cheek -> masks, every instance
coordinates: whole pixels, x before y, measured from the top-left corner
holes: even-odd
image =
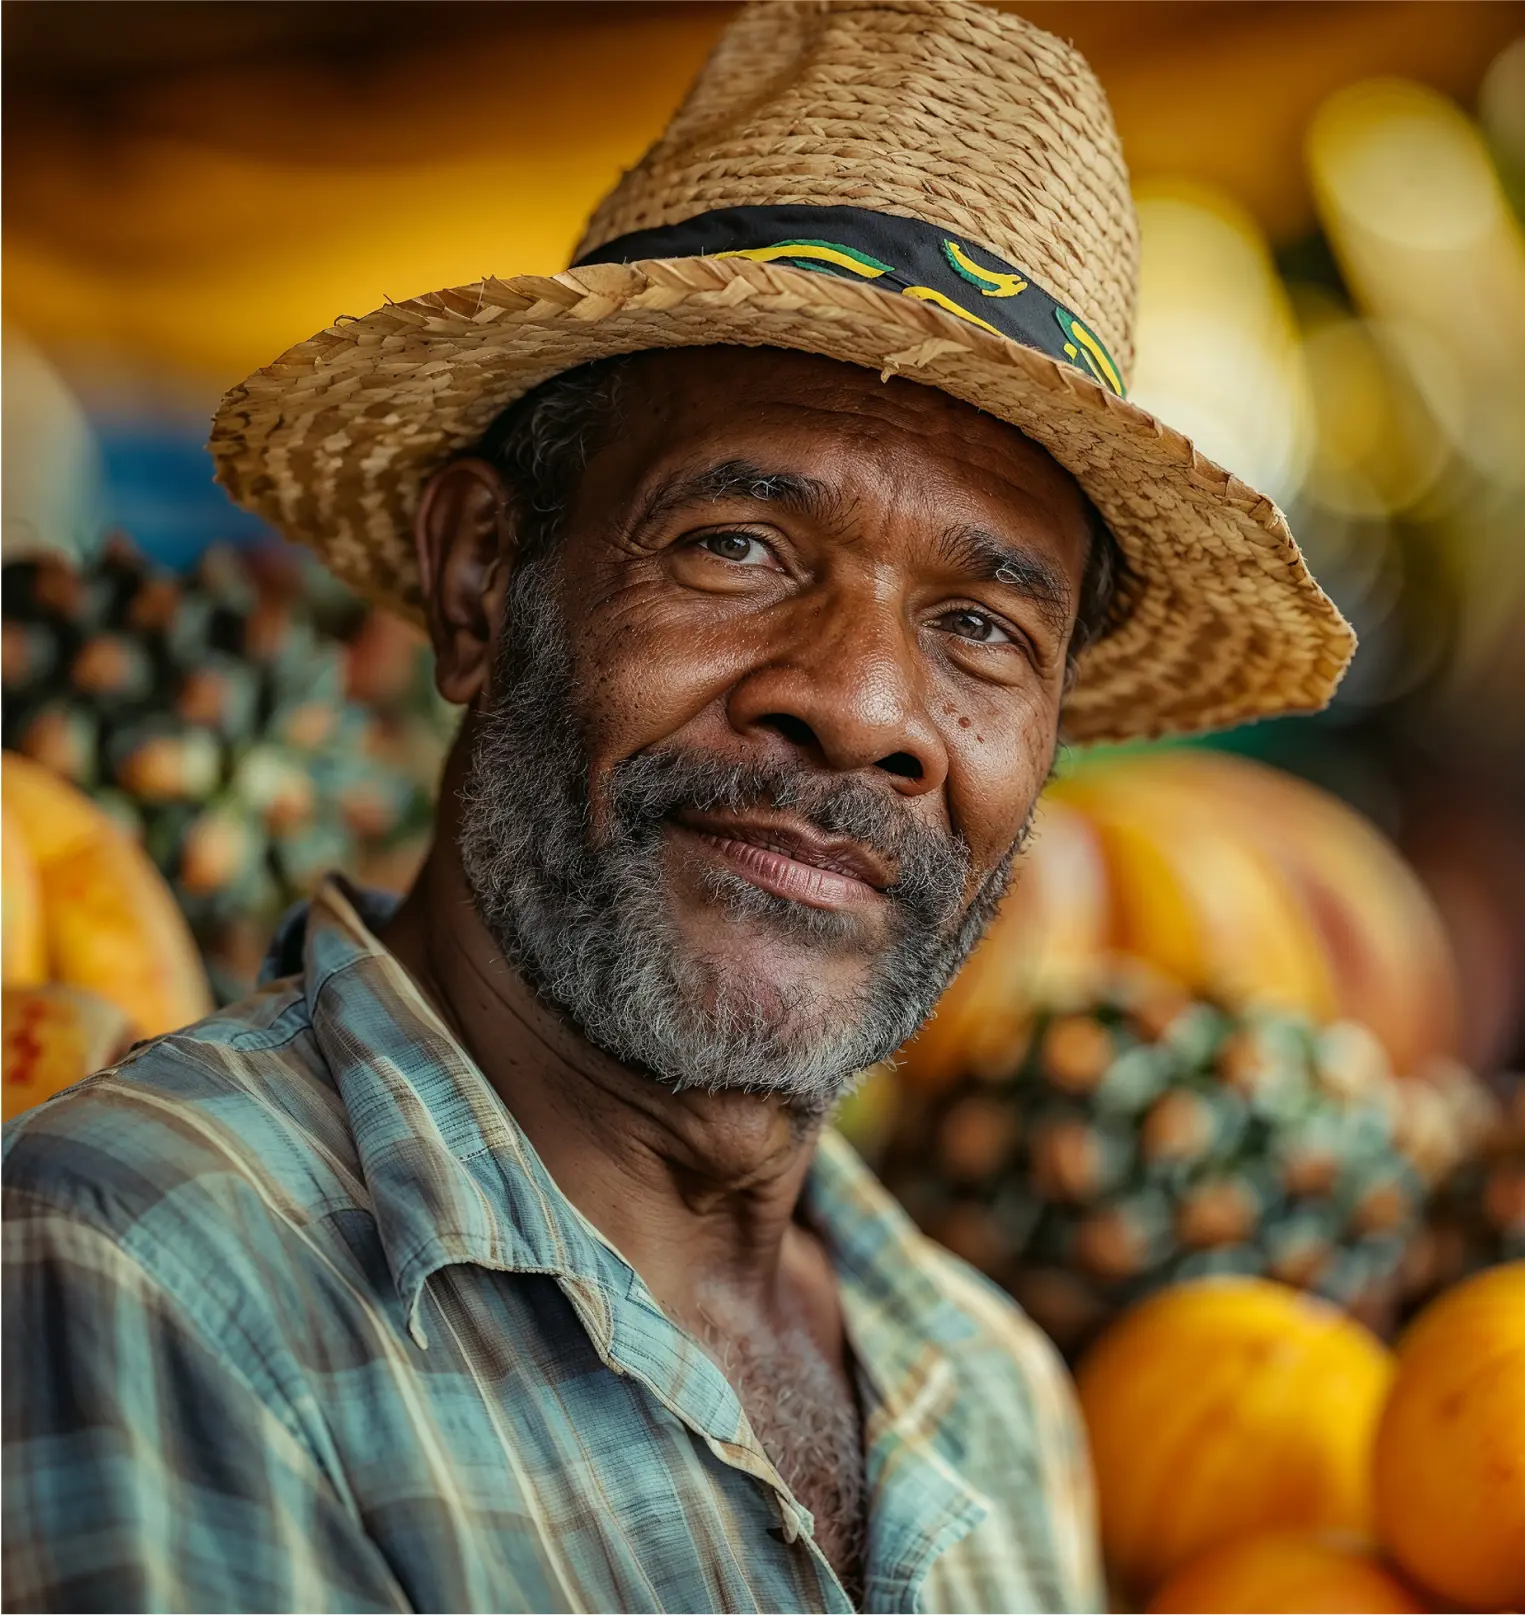
[[[979,712],[968,705],[943,719],[948,723],[949,767],[947,786],[950,816],[969,843],[977,874],[987,873],[1009,850],[1025,824],[1051,769],[1057,734],[1057,699],[1052,703],[1035,695],[1021,700],[1016,711],[999,708]]]
[[[658,746],[711,719],[724,726],[724,694],[744,671],[750,651],[746,634],[708,614],[682,610],[683,603],[661,579],[635,581],[606,598],[571,602],[569,612],[580,713],[595,774],[642,750]]]

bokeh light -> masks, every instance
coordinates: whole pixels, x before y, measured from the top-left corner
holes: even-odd
[[[1352,289],[1364,308],[1416,333],[1407,346],[1418,357],[1440,350],[1454,359],[1459,379],[1448,366],[1422,358],[1408,367],[1452,446],[1490,479],[1516,484],[1525,479],[1525,368],[1525,237],[1511,209],[1479,129],[1453,103],[1418,84],[1381,80],[1354,85],[1330,99],[1315,118],[1308,139],[1309,168],[1324,225]]]
[[[1309,447],[1310,401],[1295,321],[1264,234],[1250,214],[1225,193],[1188,179],[1141,184],[1137,192],[1142,244],[1137,363],[1132,390],[1134,400],[1189,435],[1206,454],[1287,505],[1301,486]]]

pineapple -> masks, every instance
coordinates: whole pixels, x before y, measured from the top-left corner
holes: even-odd
[[[1482,1119],[1478,1140],[1440,1184],[1429,1209],[1425,1226],[1408,1251],[1404,1273],[1406,1303],[1412,1310],[1477,1269],[1499,1263],[1525,1260],[1525,1078],[1507,1074],[1500,1083],[1504,1100]]]
[[[992,1075],[968,1073],[936,1093],[907,1095],[899,1127],[881,1162],[887,1181],[925,1230],[1007,1287],[1067,1352],[1076,1353],[1114,1313],[1171,1281],[1215,1273],[1263,1274],[1331,1298],[1381,1328],[1391,1321],[1405,1251],[1420,1222],[1434,1162],[1404,1151],[1405,1103],[1374,1037],[1349,1023],[1317,1030],[1298,1017],[1262,1010],[1241,1013],[1184,995],[1158,979],[1122,973],[1085,1008],[1038,1013],[1025,1048]]]
[[[450,732],[449,710],[433,695],[427,652],[404,626],[374,613],[296,553],[211,547],[183,578],[152,567],[120,540],[83,570],[56,556],[27,558],[4,567],[3,742],[83,787],[144,844],[169,881],[194,930],[218,995],[224,1002],[249,990],[275,919],[330,869],[403,881],[427,831],[435,782]]]

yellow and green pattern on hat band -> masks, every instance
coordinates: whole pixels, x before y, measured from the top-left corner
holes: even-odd
[[[712,255],[720,258],[739,257],[761,262],[784,262],[801,269],[839,271],[865,278],[873,279],[892,271],[892,266],[843,244],[821,240],[788,240],[766,246],[720,252]]]
[[[726,208],[675,223],[618,237],[582,257],[581,264],[689,257],[739,258],[869,282],[936,307],[971,325],[1017,342],[1082,371],[1119,397],[1127,396],[1119,368],[1089,326],[1025,273],[987,250],[923,220],[853,208],[791,206]]]
[[[1103,383],[1119,396],[1126,396],[1120,377],[1112,360],[1105,347],[1087,326],[1067,310],[1056,308],[1055,317],[1067,339],[1064,346],[1065,353],[1074,362],[1083,362],[1097,380]]]
[[[1017,295],[1026,290],[1030,283],[1018,273],[1004,270],[989,270],[975,263],[966,250],[953,240],[945,239],[943,243],[944,255],[955,272],[979,288],[982,296],[1003,298]]]

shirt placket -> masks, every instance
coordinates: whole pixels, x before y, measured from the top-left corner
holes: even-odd
[[[601,1358],[612,1370],[638,1380],[723,1463],[769,1489],[778,1512],[780,1541],[789,1548],[804,1543],[821,1583],[823,1609],[850,1615],[854,1608],[834,1569],[816,1542],[814,1515],[799,1502],[761,1446],[733,1388],[705,1349],[665,1314],[632,1268],[623,1296],[611,1297],[604,1286],[573,1279],[562,1284]]]

